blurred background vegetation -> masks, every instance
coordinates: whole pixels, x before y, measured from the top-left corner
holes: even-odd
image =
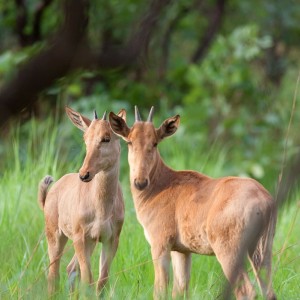
[[[243,1],[231,0],[186,0],[170,1],[114,0],[110,1],[98,0],[63,1],[53,0],[17,0],[0,2],[0,104],[2,131],[1,158],[11,149],[11,130],[16,130],[16,124],[20,125],[21,141],[26,141],[32,128],[28,121],[33,118],[39,125],[37,129],[43,134],[43,122],[50,117],[57,121],[54,126],[60,126],[60,137],[70,145],[81,142],[72,132],[64,114],[64,106],[68,105],[89,116],[95,108],[101,113],[105,110],[117,110],[123,107],[132,115],[134,105],[138,104],[145,115],[153,104],[156,109],[156,127],[166,117],[179,112],[182,116],[181,129],[176,138],[176,143],[184,143],[187,148],[196,152],[222,149],[226,158],[221,175],[247,175],[260,180],[274,193],[282,163],[284,147],[287,142],[287,160],[293,164],[299,151],[299,141],[298,126],[293,125],[287,141],[285,137],[292,110],[292,106],[300,64],[300,7],[295,0],[266,0]],[[77,154],[76,150],[64,154],[64,149],[60,149],[60,155],[71,162]],[[299,124],[300,110],[295,108],[293,124]],[[8,159],[0,159],[1,170],[8,166]],[[25,146],[20,157],[26,156]]]
[[[177,113],[181,114],[181,126],[174,136],[159,146],[165,161],[175,169],[194,169],[214,177],[230,175],[250,176],[261,182],[279,201],[290,200],[280,211],[273,252],[274,286],[279,299],[299,299],[300,254],[299,233],[299,190],[290,195],[290,187],[298,187],[300,171],[299,98],[297,93],[300,65],[300,6],[297,0],[254,0],[250,1],[228,0],[92,0],[17,0],[0,2],[0,234],[1,238],[0,253],[1,260],[0,299],[46,299],[45,291],[46,285],[45,274],[48,268],[47,245],[44,235],[43,215],[35,201],[38,182],[47,172],[57,179],[65,173],[76,172],[80,168],[85,152],[81,132],[70,123],[64,112],[65,104],[91,118],[95,108],[100,116],[106,110],[116,112],[123,107],[128,111],[128,124],[133,123],[133,106],[137,104],[145,119],[151,106],[155,106],[154,124],[158,127],[164,119]],[[120,178],[125,198],[126,216],[118,253],[113,264],[110,299],[151,299],[153,278],[149,249],[136,218],[130,194],[126,145],[122,142],[122,153]],[[191,299],[219,299],[224,279],[216,259],[197,256],[193,258],[193,273],[191,279]],[[61,281],[62,294],[57,299],[69,298],[65,272],[61,272],[64,277]],[[62,269],[66,266],[73,252],[69,251],[63,260]],[[93,267],[96,274],[98,256],[94,254]]]

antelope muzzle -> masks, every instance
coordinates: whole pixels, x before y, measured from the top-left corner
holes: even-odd
[[[90,172],[87,172],[83,174],[79,173],[79,177],[81,181],[86,182],[87,182],[91,181],[93,177],[90,175]]]
[[[137,189],[141,191],[145,189],[148,185],[149,183],[148,179],[135,179],[134,181],[134,185]]]

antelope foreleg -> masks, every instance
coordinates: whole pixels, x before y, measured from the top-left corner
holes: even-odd
[[[119,240],[118,236],[113,239],[109,239],[108,241],[104,241],[102,245],[99,268],[99,277],[97,285],[97,293],[99,294],[102,292],[105,285],[108,279],[110,266],[116,253],[118,246]]]
[[[95,241],[88,241],[80,238],[75,240],[74,239],[74,244],[75,254],[77,258],[80,267],[81,281],[85,284],[90,285],[93,281],[90,262],[90,257],[94,249],[95,245]]]

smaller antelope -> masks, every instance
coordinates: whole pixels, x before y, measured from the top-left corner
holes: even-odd
[[[180,120],[179,115],[166,119],[159,128],[155,129],[152,121],[153,111],[153,106],[146,122],[142,122],[137,107],[135,113],[135,123],[130,129],[127,125],[126,121],[111,112],[109,118],[112,130],[126,141],[128,145],[128,158],[130,169],[131,190],[138,219],[144,229],[145,237],[150,244],[155,273],[154,298],[165,296],[169,277],[169,265],[172,258],[173,274],[173,298],[188,292],[191,262],[191,253],[196,253],[204,255],[216,255],[230,284],[235,290],[236,299],[254,299],[255,291],[251,283],[244,265],[244,257],[248,256],[264,296],[270,300],[276,298],[271,286],[271,270],[272,248],[276,219],[276,207],[273,198],[257,181],[248,178],[228,177],[214,179],[194,171],[176,171],[166,166],[160,156],[157,146],[163,139],[174,134],[179,126]],[[266,270],[263,278],[261,268]]]
[[[107,281],[110,266],[118,247],[119,237],[124,219],[124,203],[119,178],[120,148],[119,138],[112,131],[104,113],[103,119],[98,119],[96,113],[92,121],[70,108],[66,107],[66,112],[73,124],[84,132],[84,139],[86,146],[86,154],[83,165],[78,173],[73,173],[65,175],[53,185],[47,194],[47,189],[53,180],[51,176],[47,176],[40,182],[38,196],[39,203],[44,212],[46,236],[48,243],[48,251],[50,262],[48,277],[48,294],[53,294],[57,288],[59,276],[59,266],[64,247],[69,238],[73,241],[75,254],[67,268],[69,280],[73,278],[79,265],[82,283],[90,284],[93,282],[90,263],[90,258],[97,242],[102,242],[102,247],[99,270],[99,277],[97,287],[97,292],[101,291]],[[126,112],[122,110],[117,114],[122,118],[126,119]]]

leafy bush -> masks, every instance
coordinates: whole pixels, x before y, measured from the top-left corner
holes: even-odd
[[[252,176],[274,186],[278,175],[284,144],[284,136],[291,110],[291,102],[285,103],[286,111],[282,114],[282,107],[283,99],[279,98],[275,90],[271,91],[265,80],[260,64],[264,50],[272,45],[271,37],[266,36],[260,37],[258,28],[252,24],[235,29],[229,36],[219,36],[213,46],[204,62],[200,65],[190,65],[184,77],[188,86],[187,92],[182,101],[183,122],[185,130],[197,135],[202,142],[207,141],[209,146],[216,142],[228,149],[227,156],[228,163],[225,168],[229,174]],[[274,140],[278,140],[275,147]],[[238,164],[231,163],[238,160]]]

